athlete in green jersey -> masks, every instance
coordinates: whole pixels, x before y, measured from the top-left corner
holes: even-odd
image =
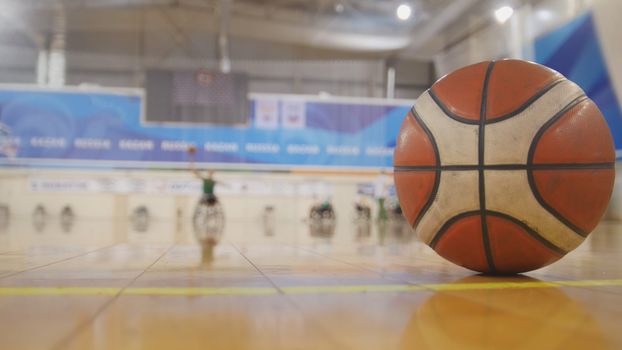
[[[207,173],[207,176],[202,175],[198,170],[194,169],[193,168],[193,172],[197,178],[201,179],[203,183],[202,187],[203,193],[201,203],[205,203],[211,206],[217,203],[218,201],[214,191],[217,182],[213,179],[213,175],[214,171],[210,169]]]
[[[190,145],[187,151],[190,157],[190,164],[191,170],[195,176],[203,181],[202,188],[203,194],[200,203],[209,205],[213,205],[217,203],[217,198],[215,195],[215,190],[216,182],[213,178],[214,170],[208,170],[207,176],[203,175],[199,170],[197,170],[194,163],[197,150],[196,145]]]

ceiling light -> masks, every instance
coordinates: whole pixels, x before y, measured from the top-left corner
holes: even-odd
[[[334,9],[336,13],[342,13],[344,10],[344,5],[341,3],[337,3],[336,5],[335,3]]]
[[[514,11],[512,7],[506,6],[504,6],[500,8],[496,10],[495,10],[494,14],[496,19],[499,23],[503,23],[507,21],[513,14]]]
[[[412,13],[412,7],[406,4],[402,4],[398,6],[396,11],[396,15],[399,19],[403,21],[407,20],[411,17]]]
[[[553,19],[554,15],[554,14],[552,11],[544,9],[536,11],[536,16],[539,20],[544,21],[549,21]]]

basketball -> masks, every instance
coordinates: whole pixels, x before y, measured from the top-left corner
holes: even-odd
[[[197,150],[196,146],[192,145],[190,146],[188,146],[187,150],[188,154],[193,155],[195,155]]]
[[[540,268],[556,261],[577,247],[597,225],[607,206],[613,188],[615,153],[610,131],[599,109],[578,86],[555,71],[534,63],[518,60],[502,60],[475,64],[457,70],[440,79],[418,98],[401,126],[394,155],[394,175],[397,194],[406,218],[421,240],[449,261],[475,271],[494,274],[520,273]]]

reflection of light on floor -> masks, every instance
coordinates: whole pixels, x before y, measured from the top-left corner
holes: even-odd
[[[601,349],[608,348],[603,333],[586,308],[566,295],[558,288],[502,289],[444,291],[436,293],[421,306],[413,316],[404,331],[401,341],[401,349]],[[480,280],[477,275],[458,281],[458,285]],[[540,282],[526,277],[516,277],[516,281]]]
[[[30,220],[11,220],[8,229],[0,234],[0,320],[3,327],[1,349],[44,348],[60,344],[57,348],[164,348],[357,349],[413,348],[452,349],[600,349],[608,342],[616,349],[622,340],[618,322],[622,316],[622,270],[619,263],[621,225],[599,228],[582,247],[557,263],[529,274],[540,279],[476,277],[451,282],[473,274],[440,258],[428,246],[416,240],[404,222],[388,221],[382,226],[375,220],[360,222],[361,226],[343,216],[329,235],[311,232],[308,221],[275,221],[274,236],[265,236],[261,220],[227,221],[223,231],[195,231],[190,218],[181,222],[153,217],[146,232],[135,231],[130,220],[86,220],[77,215],[71,231],[64,232],[59,215],[51,215],[44,230],[36,232]],[[63,346],[63,338],[75,347]]]

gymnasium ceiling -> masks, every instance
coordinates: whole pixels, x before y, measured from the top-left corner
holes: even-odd
[[[227,0],[231,2],[228,30],[233,58],[245,56],[276,58],[285,50],[300,58],[389,57],[428,59],[441,49],[491,21],[493,9],[506,4],[517,6],[530,0],[413,0],[407,1],[385,0]],[[83,52],[140,55],[165,55],[172,50],[193,57],[212,57],[216,54],[223,0],[0,0],[0,45],[37,47],[48,41],[54,32],[66,31],[67,49]],[[395,15],[395,8],[405,1],[413,6],[413,16],[407,21],[399,21]]]

